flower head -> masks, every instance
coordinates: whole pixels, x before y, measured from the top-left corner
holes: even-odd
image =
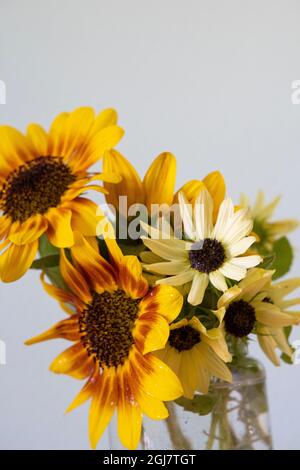
[[[274,271],[266,270],[258,268],[254,268],[248,272],[247,276],[238,284],[225,292],[218,302],[218,308],[225,307],[226,311],[224,319],[225,332],[230,335],[240,338],[244,338],[253,333],[257,334],[258,340],[262,349],[269,358],[275,365],[279,365],[279,360],[275,350],[278,348],[284,353],[291,357],[292,351],[287,341],[284,331],[284,327],[300,324],[300,312],[289,311],[289,307],[300,303],[300,298],[286,300],[283,298],[296,288],[300,286],[300,280],[298,279],[283,281],[273,285],[271,281]]]
[[[168,417],[168,412],[162,401],[178,398],[182,393],[180,382],[173,372],[151,352],[165,347],[169,333],[169,323],[175,319],[181,310],[183,299],[177,290],[168,286],[159,286],[151,290],[142,275],[141,265],[135,256],[123,256],[114,240],[107,241],[112,261],[106,261],[79,233],[75,233],[75,243],[71,250],[72,264],[62,249],[60,267],[62,275],[67,286],[67,290],[60,289],[43,281],[46,291],[57,299],[70,314],[69,318],[63,320],[44,333],[28,341],[27,345],[55,338],[64,338],[75,343],[58,356],[51,365],[50,369],[54,372],[69,375],[78,379],[87,379],[86,383],[68,409],[69,411],[90,399],[89,432],[91,444],[94,449],[117,407],[118,413],[118,431],[120,440],[125,447],[132,449],[137,447],[141,433],[142,413],[154,419],[162,419]]]
[[[214,376],[229,382],[232,380],[231,373],[223,361],[227,362],[231,360],[231,356],[228,351],[225,339],[222,330],[222,319],[226,309],[221,309],[216,313],[220,321],[219,327],[208,330],[205,327],[197,317],[190,319],[183,319],[170,325],[170,334],[168,342],[166,346],[162,351],[158,351],[156,354],[162,361],[169,365],[179,378],[182,384],[185,397],[192,399],[196,390],[204,393],[208,392],[211,376]]]
[[[251,216],[254,221],[254,225],[253,230],[257,236],[259,245],[263,251],[272,251],[273,244],[276,239],[289,233],[297,228],[299,224],[297,220],[289,219],[274,221],[271,220],[274,212],[280,201],[280,197],[277,197],[268,204],[265,203],[265,192],[259,191],[254,205],[251,207],[249,200],[245,195],[242,195],[241,200],[241,206],[245,208],[249,208]]]
[[[89,173],[89,168],[102,157],[104,152],[117,144],[123,135],[123,130],[116,125],[117,117],[116,112],[110,109],[104,110],[96,118],[91,108],[80,108],[70,113],[61,113],[54,120],[48,133],[40,126],[36,124],[29,125],[26,136],[10,126],[0,126],[0,236],[2,253],[0,257],[0,280],[7,282],[14,281],[23,275],[30,266],[37,253],[39,237],[45,233],[51,243],[57,247],[70,247],[74,242],[73,230],[77,230],[88,236],[95,236],[98,220],[96,204],[81,195],[90,189],[105,192],[103,188],[94,182],[98,180],[114,182],[119,181],[119,177],[114,174]]]
[[[225,199],[220,206],[215,225],[213,221],[213,200],[209,192],[205,188],[200,193],[192,209],[183,193],[178,194],[184,229],[185,241],[174,237],[166,238],[163,233],[156,239],[143,237],[144,244],[156,255],[165,261],[145,265],[145,270],[169,276],[157,281],[157,284],[178,286],[191,283],[188,298],[188,302],[193,305],[201,304],[209,281],[217,290],[225,292],[227,288],[226,278],[238,281],[245,277],[248,268],[255,266],[261,262],[261,257],[257,255],[245,255],[246,250],[255,242],[255,237],[248,236],[252,228],[252,221],[247,214],[247,210],[235,210],[230,198]]]

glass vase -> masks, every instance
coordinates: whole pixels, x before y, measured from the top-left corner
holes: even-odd
[[[233,380],[231,384],[217,380],[212,381],[207,399],[207,411],[203,405],[203,398],[201,408],[197,409],[197,398],[201,395],[195,395],[194,401],[184,400],[182,407],[182,401],[167,403],[169,416],[166,420],[154,421],[144,417],[142,434],[139,449],[152,450],[271,450],[272,448],[265,380],[265,372],[261,364],[257,360],[250,358],[245,358],[238,366],[232,367]],[[110,428],[110,449],[121,449],[114,427]]]

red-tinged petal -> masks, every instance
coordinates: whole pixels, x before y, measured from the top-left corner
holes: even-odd
[[[115,275],[112,266],[97,252],[91,246],[79,232],[74,232],[75,238],[75,244],[71,249],[72,257],[96,291],[101,293],[104,290],[114,290],[116,287]]]
[[[76,341],[80,340],[79,326],[78,321],[78,316],[74,315],[73,317],[61,321],[56,324],[48,330],[30,339],[25,342],[26,345],[30,345],[49,340],[59,338],[65,339],[71,341]]]
[[[88,356],[87,352],[85,348],[80,341],[75,344],[64,351],[54,360],[50,366],[50,370],[55,373],[60,374],[64,374],[69,375],[77,379],[83,379],[87,377],[93,373],[95,365],[92,357]]]
[[[171,286],[165,285],[160,285],[152,289],[147,296],[143,298],[140,304],[140,310],[141,314],[146,313],[156,313],[163,316],[170,324],[175,318],[176,319],[180,312],[182,308],[183,302],[183,298],[179,291],[175,288]]]
[[[80,299],[85,303],[88,303],[93,299],[88,285],[86,281],[79,271],[74,268],[74,267],[67,258],[63,249],[61,250],[60,265],[60,270],[63,277],[66,283],[72,292]]]
[[[119,266],[119,287],[125,291],[129,296],[135,299],[143,297],[147,292],[149,287],[147,282],[142,273],[142,268],[141,264],[136,256],[124,256],[122,261]]]
[[[89,435],[92,449],[95,449],[98,442],[110,421],[112,417],[118,401],[118,392],[115,373],[115,368],[107,369],[105,368],[102,374],[97,381],[97,385],[93,394],[89,415]]]

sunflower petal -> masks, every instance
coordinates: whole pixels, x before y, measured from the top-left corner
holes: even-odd
[[[87,351],[80,341],[79,341],[67,349],[57,356],[50,366],[50,370],[55,373],[60,374],[64,374],[69,375],[77,379],[83,379],[92,374],[94,370],[94,362],[92,357],[88,356]]]
[[[141,264],[136,256],[124,256],[122,261],[119,266],[119,287],[125,291],[130,297],[135,298],[140,298],[145,296],[148,290],[148,284],[146,280],[142,274],[142,268]]]
[[[85,198],[81,197],[73,200],[67,203],[67,207],[72,211],[72,216],[71,223],[72,229],[77,231],[81,233],[86,236],[95,236],[97,233],[97,226],[100,220],[104,218],[104,215],[98,215],[98,205],[94,202]]]
[[[99,253],[95,251],[85,238],[78,232],[74,232],[75,243],[71,250],[72,257],[76,263],[82,270],[85,275],[90,281],[92,285],[97,292],[103,292],[104,289],[113,290],[116,288],[116,280],[114,271],[112,267]]]
[[[47,156],[48,137],[46,132],[40,125],[36,124],[30,124],[27,129],[27,137],[31,144],[34,149],[36,155],[39,156]]]
[[[0,256],[0,279],[4,282],[11,282],[16,280],[23,276],[30,267],[32,263],[36,256],[38,249],[38,241],[36,240],[31,243],[24,245],[19,245],[11,244]]]
[[[49,340],[59,338],[65,339],[71,341],[78,341],[80,338],[78,319],[78,316],[74,316],[72,317],[61,321],[56,324],[52,327],[46,331],[30,339],[25,342],[26,345],[30,345]]]
[[[92,400],[89,415],[89,434],[91,446],[94,450],[95,449],[99,440],[110,421],[112,417],[118,402],[118,393],[116,379],[114,369],[105,369],[103,375],[98,378],[97,384]]]
[[[61,250],[60,265],[60,270],[63,277],[66,283],[72,292],[80,299],[85,303],[89,303],[92,299],[92,295],[91,295],[89,287],[86,281],[79,271],[75,269],[75,268],[70,262],[67,258],[63,249]]]
[[[164,152],[157,157],[152,163],[145,175],[143,182],[144,190],[145,190],[146,204],[149,211],[151,208],[151,204],[166,204],[171,205],[173,201],[176,177],[176,158],[170,152]]]
[[[36,240],[47,230],[48,226],[48,221],[40,214],[31,217],[22,223],[18,221],[12,223],[9,233],[8,237],[13,244],[22,245],[32,242]]]
[[[107,203],[111,204],[118,210],[122,210],[119,206],[119,196],[127,196],[127,207],[129,207],[136,203],[144,203],[144,198],[143,187],[141,179],[135,169],[125,157],[115,150],[109,150],[105,152],[103,162],[103,169],[104,173],[116,173],[121,177],[121,181],[115,184],[112,184],[108,182],[104,182],[104,186],[108,191],[106,198]]]
[[[171,286],[159,285],[150,291],[148,295],[143,298],[140,304],[140,315],[158,314],[162,316],[170,323],[177,318],[182,308],[183,302],[183,298],[177,289]]]
[[[49,224],[47,232],[46,232],[50,242],[55,246],[61,248],[73,246],[74,242],[73,231],[71,225],[71,220],[72,214],[71,210],[63,208],[53,208],[49,209],[45,216]]]
[[[120,369],[118,375],[119,390],[118,403],[118,435],[121,442],[126,449],[134,450],[137,448],[140,438],[141,433],[142,417],[141,409],[131,387],[131,381],[126,370]]]
[[[213,213],[214,220],[216,220],[219,209],[222,202],[225,198],[226,190],[226,186],[224,178],[222,174],[218,171],[215,171],[208,174],[203,180],[203,182],[212,197],[214,210]]]

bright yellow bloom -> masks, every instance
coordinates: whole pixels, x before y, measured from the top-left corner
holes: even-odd
[[[214,211],[213,200],[209,192],[205,189],[200,192],[192,209],[183,193],[179,193],[180,209],[184,227],[185,240],[172,237],[166,238],[164,233],[142,224],[154,238],[142,237],[144,244],[156,255],[162,260],[144,266],[147,271],[168,276],[158,280],[156,284],[166,284],[176,286],[189,285],[188,302],[193,305],[199,305],[202,301],[209,282],[217,289],[223,292],[227,290],[227,278],[239,281],[245,277],[248,268],[258,265],[261,261],[261,257],[257,255],[245,255],[246,250],[256,241],[254,237],[248,236],[252,228],[253,222],[248,216],[247,209],[235,211],[233,204],[229,198],[225,199],[220,206],[215,225],[212,220]]]
[[[280,365],[279,359],[275,351],[278,348],[289,356],[293,353],[286,339],[283,328],[288,326],[297,325],[300,321],[300,313],[288,311],[288,307],[300,303],[300,299],[284,300],[283,297],[293,291],[295,288],[300,286],[300,279],[295,279],[288,281],[283,281],[276,284],[271,284],[272,275],[275,272],[258,268],[254,268],[248,272],[247,276],[237,285],[231,288],[225,292],[218,302],[218,308],[226,307],[224,322],[226,333],[240,338],[245,337],[252,333],[257,333],[259,343],[262,349],[272,362],[276,365]]]
[[[0,218],[0,249],[4,250],[0,256],[0,277],[2,281],[11,282],[22,276],[29,268],[37,253],[39,237],[45,233],[51,243],[57,247],[69,247],[74,243],[73,231],[77,230],[88,236],[96,236],[96,227],[99,220],[96,216],[97,206],[88,199],[80,196],[89,189],[104,192],[103,188],[93,181],[98,180],[116,182],[120,179],[112,174],[88,173],[89,168],[102,157],[105,151],[115,146],[123,136],[123,130],[116,125],[117,115],[113,109],[103,110],[96,118],[92,108],[80,108],[70,113],[61,113],[54,120],[48,133],[38,124],[29,124],[26,136],[12,127],[0,126],[0,210],[2,214]]]
[[[91,398],[89,421],[89,433],[91,445],[94,449],[117,408],[118,413],[118,434],[123,445],[130,449],[135,449],[139,443],[143,413],[153,419],[165,419],[169,414],[163,402],[175,399],[182,395],[182,388],[178,379],[172,371],[151,352],[165,347],[169,334],[169,323],[177,317],[182,307],[183,299],[176,289],[166,286],[160,286],[150,290],[147,282],[143,277],[140,263],[135,256],[123,256],[114,240],[107,240],[111,261],[107,262],[79,233],[75,233],[76,242],[70,251],[74,265],[70,262],[62,249],[60,268],[63,277],[68,287],[66,291],[43,282],[46,291],[64,305],[70,313],[70,317],[60,322],[44,333],[28,341],[27,345],[55,338],[64,338],[75,343],[58,356],[51,365],[51,371],[69,375],[78,379],[87,379],[86,383],[68,409],[68,412]],[[73,306],[74,312],[70,311],[69,306]]]
[[[119,184],[104,183],[105,188],[109,191],[106,197],[107,202],[119,210],[119,196],[127,196],[128,203],[128,207],[134,204],[145,204],[150,211],[152,204],[166,204],[170,206],[174,203],[178,203],[178,192],[174,195],[176,180],[176,158],[171,153],[167,152],[162,153],[153,161],[142,180],[133,166],[129,161],[116,150],[105,151],[103,162],[103,168],[104,172],[113,173],[118,173],[122,178]],[[219,207],[225,196],[226,189],[224,179],[220,172],[216,171],[206,176],[203,181],[197,180],[192,180],[185,184],[179,191],[183,191],[189,202],[193,204],[202,189],[207,189],[213,198],[215,214]]]
[[[162,351],[159,351],[155,354],[172,369],[179,378],[182,384],[185,398],[192,399],[196,390],[206,394],[208,392],[211,376],[214,376],[226,381],[231,382],[232,378],[231,373],[223,361],[231,361],[231,356],[228,351],[225,339],[222,330],[222,319],[226,309],[220,309],[216,314],[221,320],[218,328],[207,330],[198,318],[194,317],[190,320],[184,319],[178,322],[171,324],[169,340],[166,346]]]
[[[297,228],[299,224],[297,220],[289,219],[274,221],[272,223],[271,219],[276,208],[280,201],[280,196],[276,197],[274,200],[267,204],[265,202],[265,195],[263,191],[259,191],[255,202],[252,208],[248,196],[242,195],[240,203],[242,207],[246,207],[250,208],[250,214],[254,221],[254,226],[253,230],[258,237],[261,248],[271,252],[273,244],[276,239],[289,233]]]

